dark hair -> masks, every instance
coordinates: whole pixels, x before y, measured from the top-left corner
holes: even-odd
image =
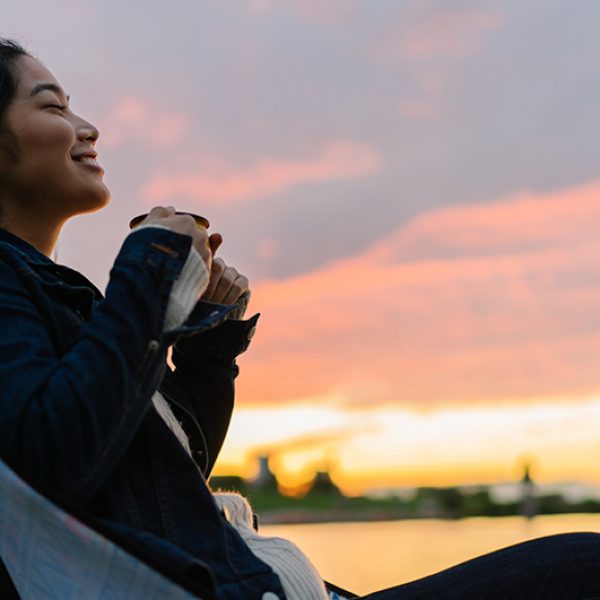
[[[14,63],[20,56],[31,56],[20,44],[13,40],[0,38],[0,149],[15,160],[18,159],[19,152],[18,145],[11,130],[5,127],[3,121],[4,114],[6,109],[13,99],[16,93],[18,84],[18,73],[14,67]]]
[[[9,39],[0,38],[0,127],[1,129],[3,113],[14,97],[16,92],[18,82],[16,73],[13,64],[16,59],[21,56],[30,56],[28,52],[17,42]]]

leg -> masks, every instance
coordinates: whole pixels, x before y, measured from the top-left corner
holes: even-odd
[[[541,538],[506,548],[469,561],[419,580],[365,596],[364,600],[557,600],[600,600],[600,534],[590,533],[574,533]]]

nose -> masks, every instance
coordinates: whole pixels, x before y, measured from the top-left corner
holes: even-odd
[[[95,126],[88,122],[82,119],[81,118],[77,128],[77,135],[80,140],[93,144],[91,145],[95,144],[99,136],[99,131]]]

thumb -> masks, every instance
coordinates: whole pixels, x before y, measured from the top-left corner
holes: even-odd
[[[208,240],[211,253],[214,257],[223,240],[222,236],[218,233],[214,233],[209,236]]]

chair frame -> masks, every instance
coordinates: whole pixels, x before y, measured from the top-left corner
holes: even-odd
[[[9,471],[11,477],[31,495],[51,504],[62,513],[73,519],[73,522],[84,527],[112,544],[141,563],[147,568],[161,576],[170,583],[191,595],[202,600],[217,600],[212,588],[200,581],[187,577],[160,562],[151,552],[133,544],[125,538],[116,535],[72,503],[51,493],[37,491],[33,485],[24,478],[14,473],[7,464],[0,461],[0,466]],[[6,557],[0,556],[0,591],[2,600],[19,600],[20,596],[6,563]]]

